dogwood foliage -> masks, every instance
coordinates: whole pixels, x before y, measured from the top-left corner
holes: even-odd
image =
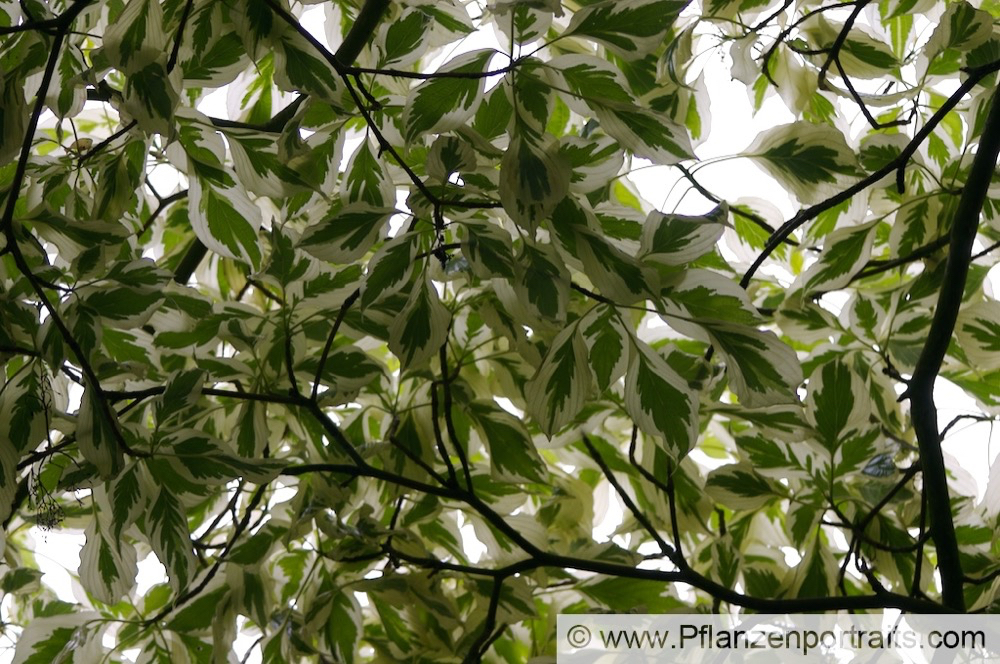
[[[596,611],[992,610],[1000,587],[998,479],[980,502],[939,444],[960,420],[938,423],[932,387],[945,378],[976,400],[982,421],[1000,414],[1000,309],[986,280],[1000,240],[1000,191],[993,186],[1000,118],[992,103],[1000,62],[1000,6],[989,0],[784,0],[327,0],[1,0],[0,10],[0,515],[5,527],[0,616],[16,662],[264,662],[553,662],[557,613]],[[785,220],[751,191],[727,201],[699,182],[699,146],[711,135],[713,95],[703,69],[721,57],[756,109],[776,95],[795,119],[750,136],[732,151],[782,185],[800,211]],[[38,568],[40,528],[83,533],[74,603],[58,599]],[[704,205],[698,217],[655,207],[640,196],[629,173],[648,164],[671,167]],[[594,537],[610,499],[624,507],[614,538]],[[162,581],[139,593],[137,567],[152,556],[164,568]]]

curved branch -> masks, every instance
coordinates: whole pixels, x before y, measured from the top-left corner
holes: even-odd
[[[846,20],[828,52],[827,57],[820,69],[818,75],[817,84],[819,89],[825,89],[825,80],[827,72],[831,64],[836,61],[839,69],[840,67],[839,54],[858,16],[864,8],[872,0],[858,0],[855,4],[853,10]],[[840,73],[844,74],[842,68]],[[844,77],[846,81],[846,75]]]
[[[856,3],[852,1],[847,1],[824,6],[814,9],[806,13],[783,30],[777,37],[774,42],[764,54],[761,65],[762,73],[769,82],[775,87],[779,87],[772,77],[770,71],[770,60],[777,49],[794,30],[808,19],[827,11],[852,6]]]
[[[680,170],[685,179],[704,197],[716,204],[722,204],[724,201],[706,188],[696,179],[691,171],[683,165],[678,163],[674,166]],[[735,215],[741,216],[771,234],[775,233],[775,230],[768,222],[758,215],[747,212],[735,206],[729,206],[729,210]],[[798,242],[787,237],[783,242],[792,246],[799,246]]]
[[[382,480],[404,487],[465,503],[522,549],[529,558],[519,563],[519,567],[523,570],[545,567],[580,570],[620,578],[627,578],[666,583],[686,583],[722,601],[757,611],[779,613],[792,612],[897,608],[918,613],[938,613],[948,609],[934,602],[888,592],[858,596],[775,599],[749,596],[714,581],[688,568],[668,571],[642,568],[557,554],[541,549],[532,544],[506,522],[503,517],[472,494],[464,490],[433,486],[373,467],[362,461],[359,465],[345,464],[309,464],[286,467],[281,474],[294,476],[315,472],[329,472]]]
[[[931,326],[908,388],[903,396],[910,398],[912,422],[916,431],[930,513],[930,533],[935,543],[945,605],[954,610],[963,611],[965,607],[963,588],[964,577],[952,515],[946,468],[941,448],[934,397],[934,385],[952,337],[961,305],[980,217],[1000,152],[1000,104],[994,93],[980,142],[955,212],[951,232],[950,249]]]
[[[624,489],[598,451],[591,442],[588,436],[582,433],[582,440],[590,456],[597,464],[626,507],[636,520],[648,533],[660,548],[661,552],[677,564],[678,568],[683,566],[677,562],[681,560],[674,548],[664,540],[645,514],[641,511]]]

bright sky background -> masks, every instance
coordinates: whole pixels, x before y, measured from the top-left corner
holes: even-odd
[[[729,75],[730,60],[717,54],[701,58],[712,100],[710,138],[696,150],[701,159],[731,155],[743,150],[760,131],[794,119],[776,95],[768,99],[757,116],[753,116],[745,85]],[[785,190],[747,159],[732,159],[712,164],[699,171],[698,180],[716,195],[731,201],[747,195],[765,199],[778,208],[786,220],[798,209]],[[79,601],[86,595],[67,569],[75,573],[84,539],[81,533],[65,527],[45,532],[33,527],[31,533],[37,545],[36,555],[46,583],[65,601]],[[1000,450],[990,422],[955,426],[943,447],[958,463],[948,463],[963,484],[972,483],[981,500],[986,490],[991,468]],[[695,214],[707,212],[713,205],[687,187],[676,168],[650,167],[648,162],[635,159],[632,168],[646,166],[630,176],[645,200],[662,211]],[[936,389],[941,428],[959,413],[981,412],[973,400],[952,384],[939,378]],[[595,536],[607,540],[621,522],[623,506],[606,482],[604,494],[595,498]],[[429,70],[460,53],[490,46],[502,50],[490,28],[475,34],[433,63]],[[164,580],[164,569],[152,554],[139,563],[138,595]],[[215,117],[229,117],[225,87],[208,96],[199,106],[200,111]],[[314,5],[303,16],[303,22],[323,43],[328,43],[323,24],[324,7]],[[158,191],[167,195],[179,182],[177,174],[161,167],[151,178]],[[475,559],[485,549],[476,539],[469,524],[462,529],[470,555]],[[848,296],[842,293],[826,297],[823,302],[837,313]],[[691,454],[708,468],[724,463],[696,450]],[[255,638],[244,635],[237,641],[236,652],[241,657]],[[345,164],[360,140],[348,140],[343,159]],[[728,259],[743,258],[730,245],[722,247]],[[1000,270],[994,268],[989,277],[995,290],[1000,280]],[[12,660],[13,649],[0,653],[0,664]],[[260,663],[259,650],[247,660],[253,664]],[[793,565],[797,556],[790,550],[785,555]],[[863,119],[853,127],[859,132],[864,126]],[[138,651],[126,651],[126,656],[137,657]],[[0,639],[0,649],[9,643]]]

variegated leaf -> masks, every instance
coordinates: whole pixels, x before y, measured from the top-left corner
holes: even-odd
[[[307,228],[303,233],[299,243],[299,247],[317,258],[339,264],[345,264],[362,257],[385,231],[389,218],[397,211],[391,208],[374,207],[367,203],[358,202],[348,204],[336,210],[323,221]]]
[[[635,59],[646,55],[660,44],[673,21],[687,3],[682,0],[606,0],[585,7],[574,14],[566,31],[570,35],[584,36],[599,42],[627,59]]]
[[[408,142],[428,133],[438,133],[459,127],[474,115],[482,99],[486,78],[481,76],[495,52],[490,49],[482,49],[458,56],[443,66],[439,71],[467,75],[467,77],[437,78],[422,83],[409,95],[403,115],[404,136]]]
[[[667,362],[661,354],[639,339],[632,338],[629,365],[625,386],[625,409],[643,432],[664,442],[666,451],[677,461],[685,457],[697,440],[698,428],[698,397],[688,384]]]
[[[567,327],[556,336],[549,348],[542,363],[533,377],[526,385],[525,392],[528,413],[547,436],[551,437],[573,420],[582,408],[591,388],[591,377],[587,359],[587,346],[577,324]]]
[[[425,273],[412,290],[403,311],[393,321],[389,330],[388,348],[395,354],[404,370],[416,366],[434,356],[445,341],[452,314],[441,302],[429,276]]]
[[[568,160],[559,152],[558,144],[550,140],[547,145],[537,145],[524,136],[518,135],[513,140],[501,160],[499,194],[505,210],[517,224],[532,234],[539,225],[548,218],[555,208],[568,192],[571,175]]]

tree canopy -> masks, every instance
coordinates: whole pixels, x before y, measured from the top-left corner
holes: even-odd
[[[462,662],[553,661],[556,614],[592,611],[994,610],[1000,588],[1000,478],[980,501],[940,442],[959,425],[1000,415],[1000,309],[987,278],[1000,246],[1000,191],[992,184],[1000,145],[1000,107],[993,102],[1000,62],[1000,6],[991,0],[784,0],[328,0],[0,0],[0,514],[4,527],[0,618],[16,662],[226,662]],[[751,191],[725,199],[702,182],[716,160],[698,158],[712,132],[709,66],[722,67],[744,86],[754,111],[778,98],[794,119],[749,136],[732,154],[779,183],[799,210],[788,219]],[[38,568],[46,528],[84,533],[73,603],[58,598]],[[698,215],[657,208],[637,189],[631,174],[650,166],[671,167],[701,206]],[[939,422],[933,387],[946,379],[975,399],[979,410]],[[137,591],[137,563],[151,556],[164,567],[162,582]],[[613,538],[595,534],[611,503],[623,506]]]

